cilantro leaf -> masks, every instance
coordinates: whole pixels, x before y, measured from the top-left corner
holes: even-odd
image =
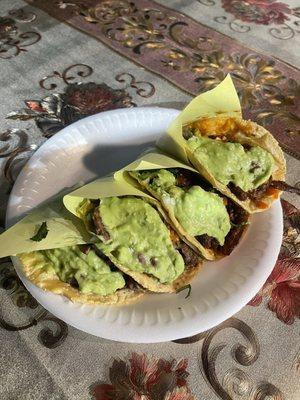
[[[47,223],[45,222],[44,221],[38,229],[37,232],[34,236],[30,238],[30,240],[38,242],[45,238],[47,235],[49,231],[47,227]]]
[[[189,284],[187,285],[186,285],[180,288],[175,292],[178,293],[186,289],[188,289],[187,296],[186,294],[185,299],[189,297],[191,293],[191,285]]]

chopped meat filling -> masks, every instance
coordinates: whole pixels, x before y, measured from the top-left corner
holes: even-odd
[[[299,196],[300,194],[300,188],[289,185],[285,182],[281,181],[272,181],[270,186],[274,189],[280,190],[281,191],[285,191],[298,194]]]
[[[93,214],[92,218],[94,223],[95,228],[95,232],[98,236],[99,235],[103,236],[104,240],[106,240],[106,241],[110,239],[110,235],[109,234],[106,230],[100,215],[99,210],[100,209],[96,208],[93,213]]]
[[[270,178],[267,182],[261,185],[257,188],[246,192],[236,186],[231,182],[229,183],[228,188],[235,194],[238,199],[243,201],[249,199],[255,202],[260,200],[264,197],[274,193],[277,190],[281,191],[285,191],[293,193],[300,195],[300,188],[294,187],[282,181],[275,181]]]
[[[201,186],[204,190],[211,190],[212,186],[199,175],[191,171],[174,168],[175,169],[170,169],[170,172],[172,172],[176,178],[176,185],[187,191],[189,190],[191,186],[197,185]]]
[[[87,244],[82,244],[78,246],[80,247],[79,248],[81,252],[87,255],[91,249],[91,246]]]
[[[184,242],[180,239],[178,235],[173,229],[169,227],[170,231],[170,235],[172,242],[177,250],[179,251],[183,258],[185,263],[185,265],[187,268],[196,266],[200,260],[200,256],[191,248]]]
[[[79,289],[79,285],[78,282],[75,277],[71,277],[73,278],[70,278],[68,282],[70,285],[72,287],[76,289]]]
[[[146,292],[147,290],[141,286],[132,278],[129,275],[123,274],[126,283],[125,287],[131,290],[141,291]]]
[[[199,261],[199,257],[197,253],[185,243],[182,241],[180,246],[179,249],[178,249],[182,256],[184,260],[186,267],[191,267],[196,266]]]
[[[195,237],[205,248],[213,250],[217,254],[223,255],[225,256],[231,254],[231,253],[237,245],[240,239],[242,234],[246,227],[249,215],[243,208],[236,204],[232,201],[228,199],[226,207],[229,215],[232,226],[230,231],[225,238],[225,242],[222,247],[215,238],[211,237],[206,234]]]
[[[230,232],[226,236],[224,245],[222,247],[216,239],[205,234],[195,237],[205,248],[210,249],[219,254],[225,255],[229,255],[237,245],[242,234],[245,229],[249,215],[243,208],[237,205],[232,201],[224,197],[224,203],[226,206],[232,225]],[[184,189],[188,190],[192,185],[199,185],[206,190],[212,190],[212,186],[204,181],[195,173],[188,171],[182,171],[179,169],[172,169],[172,173],[176,176],[176,184]],[[181,253],[186,263],[197,264],[197,255],[191,248],[184,244],[183,245],[177,234],[171,229],[170,231],[171,240]],[[241,194],[246,193],[241,190]]]
[[[247,200],[248,196],[248,193],[244,191],[233,183],[234,182],[230,182],[227,186],[231,191],[238,199],[243,201]]]

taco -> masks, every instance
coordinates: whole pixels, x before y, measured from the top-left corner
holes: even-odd
[[[188,158],[194,167],[216,188],[225,195],[229,197],[250,213],[259,212],[269,208],[274,201],[280,196],[282,190],[289,190],[288,185],[284,182],[286,167],[283,153],[276,140],[266,129],[251,121],[246,121],[238,117],[216,116],[217,117],[202,118],[183,126],[182,134],[185,144],[185,148]]]
[[[139,184],[156,198],[162,204],[178,233],[183,237],[207,259],[211,260],[221,258],[230,254],[236,246],[245,231],[248,224],[249,213],[240,206],[228,198],[218,192],[209,184],[200,177],[199,174],[188,169],[180,168],[163,168],[165,169],[141,170],[128,172],[132,177],[137,180]]]
[[[83,199],[77,209],[77,215],[84,220],[88,230],[96,235],[98,239],[95,244],[121,271],[130,276],[143,287],[154,292],[174,292],[188,284],[196,274],[202,265],[201,257],[181,239],[171,227],[167,218],[159,208],[158,203],[145,197],[129,196],[116,197],[116,196],[95,200]]]
[[[98,249],[91,245],[77,245],[60,248],[23,253],[18,255],[27,278],[42,289],[58,294],[63,295],[73,301],[90,304],[125,304],[134,301],[143,296],[144,289],[142,288],[128,276],[117,269],[111,261]]]

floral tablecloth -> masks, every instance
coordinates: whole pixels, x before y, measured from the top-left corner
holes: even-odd
[[[298,1],[258,0],[184,0],[180,1],[124,0],[49,1],[43,0],[0,0],[0,157],[1,179],[0,218],[3,227],[8,196],[18,173],[26,161],[41,144],[65,126],[85,116],[114,108],[150,105],[181,108],[192,96],[215,86],[230,72],[238,89],[245,115],[264,125],[273,132],[285,152],[287,163],[287,182],[300,186],[299,90],[297,86],[299,59],[300,8]],[[95,399],[99,400],[128,399],[138,400],[253,399],[295,400],[300,398],[300,323],[300,222],[299,199],[294,195],[284,195],[282,202],[284,213],[284,237],[279,258],[270,277],[256,297],[236,315],[210,331],[174,342],[145,345],[118,343],[94,337],[72,328],[48,313],[33,299],[20,282],[8,258],[0,260],[0,398],[14,400]]]

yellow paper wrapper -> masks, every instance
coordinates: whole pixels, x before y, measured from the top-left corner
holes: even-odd
[[[127,171],[149,170],[153,169],[172,168],[182,168],[187,169],[199,174],[195,169],[163,153],[158,150],[154,150],[141,156],[141,157],[123,168],[115,173],[114,176],[116,180],[123,179],[127,180],[128,175],[123,173]]]
[[[68,246],[85,243],[90,240],[90,236],[86,230],[83,223],[66,210],[62,202],[62,198],[41,206],[31,212],[20,221],[0,235],[0,257],[4,257],[14,255],[25,252],[29,252],[46,249]],[[29,239],[36,234],[36,232],[43,222],[47,223],[48,234],[45,238],[38,242]]]
[[[194,98],[182,112],[176,117],[167,130],[167,134],[158,140],[157,145],[160,149],[178,158],[187,164],[190,164],[185,150],[186,144],[182,136],[182,127],[187,124],[203,117],[224,116],[232,116],[241,117],[242,115],[240,102],[235,87],[229,74],[218,86],[211,90],[201,94]]]
[[[135,196],[149,197],[147,198],[152,199],[151,197],[136,187],[130,184],[126,179],[121,173],[116,173],[112,175],[98,179],[64,196],[63,202],[67,210],[76,215],[77,208],[83,199],[99,199],[109,197],[130,195]]]

